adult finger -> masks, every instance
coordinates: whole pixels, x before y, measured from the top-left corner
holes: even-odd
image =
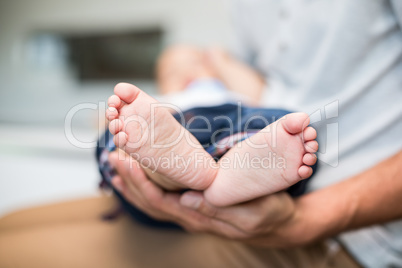
[[[194,226],[194,215],[192,216],[187,215],[179,203],[180,194],[166,193],[163,190],[148,179],[145,173],[139,165],[124,152],[119,150],[119,152],[114,152],[108,157],[111,164],[115,169],[119,175],[116,179],[116,189],[124,183],[121,194],[130,202],[145,213],[154,218],[164,220],[173,221],[180,224],[184,224]],[[184,209],[193,214],[196,212],[184,207]]]
[[[242,231],[251,235],[256,234],[261,234],[269,232],[272,228],[289,217],[294,208],[292,199],[285,193],[279,193],[263,197],[249,202],[226,207],[215,207],[207,202],[201,193],[193,192],[186,192],[181,199],[181,204],[197,211],[204,215],[227,223]]]
[[[122,195],[125,199],[131,203],[136,207],[153,218],[161,220],[171,220],[171,217],[162,213],[154,208],[145,195],[145,193],[140,190],[138,186],[138,181],[147,181],[146,175],[140,167],[126,154],[120,150],[118,152],[114,152],[110,154],[109,158],[110,164],[114,167],[118,174],[113,180],[117,187],[116,188]],[[124,185],[124,187],[118,188],[118,187]]]

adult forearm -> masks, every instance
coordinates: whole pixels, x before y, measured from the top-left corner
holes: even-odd
[[[344,231],[374,224],[382,223],[397,219],[402,217],[402,151],[396,155],[384,161],[372,168],[345,181],[318,191],[303,196],[296,200],[296,207],[297,207],[294,221],[298,226],[295,225],[296,235],[300,236],[303,242],[310,242],[335,235]]]

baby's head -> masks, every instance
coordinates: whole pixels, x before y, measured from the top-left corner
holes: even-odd
[[[176,45],[165,50],[160,57],[157,64],[157,80],[159,88],[162,93],[168,93],[177,92],[185,89],[190,82],[197,79],[208,78],[212,78],[215,76],[206,63],[203,50],[194,46],[186,45]]]

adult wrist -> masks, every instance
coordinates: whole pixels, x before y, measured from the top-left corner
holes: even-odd
[[[303,196],[295,200],[295,212],[292,221],[292,225],[294,229],[294,234],[296,242],[301,245],[310,244],[318,241],[338,234],[348,228],[349,224],[353,218],[355,209],[357,206],[357,199],[356,199],[349,195],[332,195],[332,188],[327,188]]]

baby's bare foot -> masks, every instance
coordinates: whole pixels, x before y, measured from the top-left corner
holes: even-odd
[[[106,117],[110,121],[109,129],[111,133],[115,135],[114,140],[115,144],[126,152],[143,166],[163,176],[179,183],[193,189],[200,190],[206,189],[212,182],[216,175],[217,171],[216,164],[212,157],[204,150],[195,137],[190,134],[186,129],[179,124],[166,107],[160,104],[154,99],[133,85],[125,83],[121,83],[115,86],[115,94],[109,98],[108,104],[110,108],[107,110]]]
[[[208,201],[214,205],[219,206],[226,206],[246,201],[286,189],[301,180],[310,177],[312,173],[311,166],[315,164],[316,160],[315,152],[319,149],[316,140],[316,131],[311,127],[306,127],[309,123],[309,118],[307,114],[301,113],[294,113],[287,115],[281,119],[271,124],[250,138],[238,144],[234,147],[219,161],[220,167],[218,174],[211,186],[205,192],[205,196]]]

